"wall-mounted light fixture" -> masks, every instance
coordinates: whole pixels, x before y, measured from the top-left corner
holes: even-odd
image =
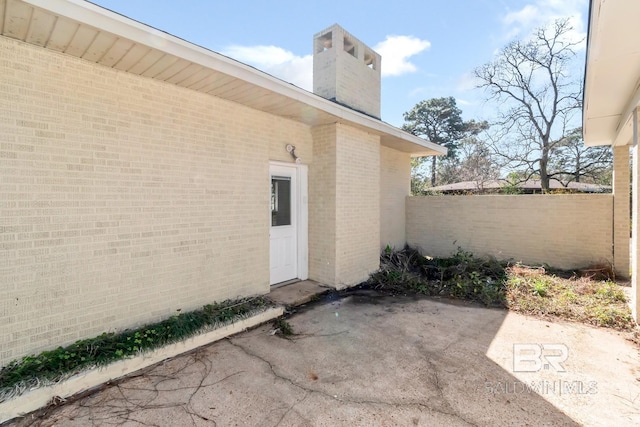
[[[286,147],[286,151],[290,153],[296,164],[300,164],[301,162],[301,158],[298,157],[295,153],[295,151],[296,147],[290,144],[287,144]]]

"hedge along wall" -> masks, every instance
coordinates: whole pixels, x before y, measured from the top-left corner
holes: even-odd
[[[421,248],[425,254],[436,256],[447,256],[461,248],[476,254],[491,255],[501,259],[511,259],[529,264],[545,263],[556,268],[569,269],[605,262],[611,263],[613,259],[613,196],[609,194],[593,195],[504,195],[407,197],[406,202],[407,241],[409,245]]]

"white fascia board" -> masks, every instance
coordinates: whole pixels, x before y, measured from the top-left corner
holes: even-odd
[[[633,128],[632,124],[633,110],[630,115],[625,118],[627,119],[623,121],[621,120],[617,129],[615,137],[613,140],[612,146],[620,146],[629,145],[633,143],[632,139],[633,135]]]
[[[447,148],[418,137],[386,123],[363,115],[367,119],[371,122],[369,127],[373,127],[373,125],[379,125],[381,130],[379,131],[394,137],[425,148],[427,150],[416,150],[417,155],[421,155],[426,151],[431,152],[427,155],[445,155],[449,152]]]
[[[448,153],[446,148],[417,137],[379,120],[337,104],[240,62],[129,18],[84,0],[22,0],[24,2],[67,18],[132,41],[237,78],[326,112],[340,119],[365,127],[378,133],[389,135],[442,155]]]
[[[624,17],[619,14],[624,12],[626,6],[632,6],[624,3],[608,3],[604,0],[590,0],[591,6],[586,60],[585,87],[583,107],[583,135],[587,146],[603,145],[622,146],[630,143],[632,136],[632,119],[634,112],[640,104],[640,82],[637,70],[616,64],[616,59],[622,58],[626,55],[637,54],[636,46],[619,51],[611,52],[605,46],[618,45],[616,35],[612,35],[610,31]],[[596,80],[596,76],[610,69],[615,69],[617,79],[628,83],[629,88],[633,86],[633,92],[629,93],[624,106],[607,111],[608,115],[599,117],[589,116],[589,105],[600,103],[612,95],[606,89],[606,82],[602,80]],[[618,119],[615,126],[610,122],[614,118]],[[595,96],[596,86],[600,89]],[[634,37],[631,33],[626,37]]]
[[[638,108],[640,104],[640,85],[636,85],[635,93],[630,97],[629,101],[622,111],[621,114],[619,123],[617,127],[615,136],[613,139],[613,145],[616,146],[631,144],[632,134],[632,120],[635,112]]]

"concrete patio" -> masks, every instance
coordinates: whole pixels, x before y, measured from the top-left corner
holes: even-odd
[[[640,357],[638,348],[620,333],[571,323],[542,321],[501,310],[421,298],[383,296],[371,291],[357,291],[341,299],[332,293],[288,318],[296,334],[289,339],[273,334],[268,324],[167,361],[143,373],[104,388],[99,392],[52,410],[41,420],[26,419],[14,425],[77,426],[93,425],[158,426],[258,425],[262,426],[339,425],[633,425],[640,425]],[[569,350],[559,367],[544,347],[538,368],[524,372],[514,358],[514,344],[558,344]]]

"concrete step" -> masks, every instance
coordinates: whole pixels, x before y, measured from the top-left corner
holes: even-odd
[[[333,289],[332,287],[310,280],[305,280],[274,287],[266,297],[276,304],[288,307],[294,307],[302,305],[312,301],[315,297]]]

